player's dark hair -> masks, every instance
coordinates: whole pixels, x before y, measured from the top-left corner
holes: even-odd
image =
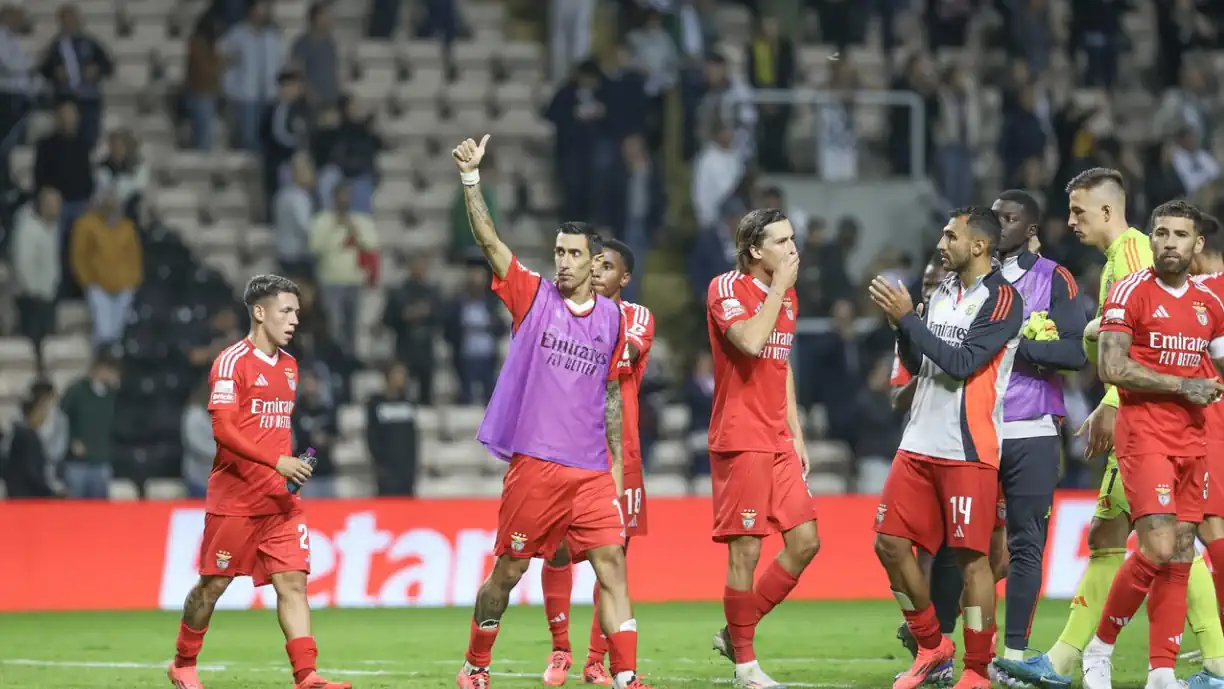
[[[1021,206],[1026,224],[1037,224],[1040,220],[1040,206],[1036,200],[1032,195],[1025,191],[1017,189],[1010,189],[1004,191],[998,195],[997,199],[1001,201],[1018,203]]]
[[[1090,190],[1107,183],[1114,183],[1124,194],[1126,190],[1125,179],[1121,172],[1113,168],[1093,167],[1080,173],[1071,179],[1066,186],[1066,193],[1081,189]]]
[[[559,225],[557,230],[559,234],[570,235],[580,235],[586,237],[590,254],[593,257],[601,252],[604,244],[603,238],[596,230],[593,226],[586,222],[572,221],[566,221]]]
[[[1001,236],[1002,228],[997,216],[990,208],[979,206],[968,206],[953,210],[950,214],[950,218],[954,219],[964,217],[967,225],[971,231],[986,239],[991,248],[997,246]]]
[[[603,251],[611,250],[616,252],[621,258],[625,266],[627,272],[632,274],[635,266],[635,257],[630,247],[622,241],[615,239],[610,239],[603,242]]]
[[[276,297],[285,292],[300,297],[300,287],[290,279],[274,274],[262,274],[252,277],[248,282],[244,291],[243,301],[249,312],[256,305],[267,299]]]
[[[331,4],[330,0],[320,0],[310,4],[308,11],[308,20],[312,25],[317,21],[319,17],[330,9]]]
[[[1155,228],[1157,217],[1163,217],[1184,218],[1192,221],[1196,232],[1206,238],[1211,238],[1222,233],[1219,220],[1215,217],[1200,210],[1192,204],[1180,199],[1167,202],[1156,207],[1152,212],[1149,222],[1150,226],[1149,232]]]
[[[738,224],[736,232],[736,256],[737,268],[746,273],[753,260],[750,250],[754,248],[761,248],[764,238],[766,229],[769,225],[788,219],[781,209],[773,208],[751,210],[745,214]]]

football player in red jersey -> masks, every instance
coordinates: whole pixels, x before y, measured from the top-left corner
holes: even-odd
[[[752,642],[758,622],[790,593],[819,549],[815,508],[804,481],[809,463],[794,392],[794,379],[788,362],[799,308],[794,287],[799,261],[790,220],[777,208],[750,211],[740,222],[736,234],[737,268],[714,278],[709,285],[706,308],[715,379],[709,436],[714,514],[713,540],[728,545],[728,569],[723,601],[727,624],[714,638],[714,648],[735,664],[735,685],[755,689],[780,686],[760,669]],[[785,547],[754,584],[754,575],[765,535],[781,532]]]
[[[593,285],[598,294],[619,301],[624,314],[627,341],[626,354],[619,366],[622,395],[624,486],[621,502],[626,522],[626,552],[631,538],[647,534],[646,502],[638,421],[640,390],[655,332],[654,316],[645,306],[622,300],[621,292],[632,281],[635,259],[630,247],[615,239],[604,241],[602,255],[594,262]],[[545,612],[553,642],[553,647],[542,682],[548,686],[561,686],[566,682],[572,662],[569,625],[573,580],[572,565],[567,548],[544,566],[542,573]],[[588,651],[582,674],[585,683],[606,686],[612,685],[612,679],[604,665],[608,643],[596,616],[592,621]],[[594,592],[594,605],[598,608],[599,588],[596,584]]]
[[[208,376],[211,390],[209,404],[217,450],[207,490],[204,531],[199,554],[200,579],[187,596],[169,678],[175,689],[203,689],[195,665],[216,603],[235,576],[252,576],[257,587],[271,583],[276,590],[278,619],[284,635],[296,689],[350,689],[351,684],[327,681],[316,672],[317,645],[311,634],[310,613],[306,590],[310,551],[309,532],[298,495],[288,489],[289,482],[302,486],[313,473],[310,464],[292,455],[292,417],[299,369],[294,358],[281,349],[290,342],[298,325],[299,291],[297,284],[277,275],[259,275],[249,280],[243,296],[253,322],[249,336],[224,350],[216,359]]]
[[[1083,651],[1083,682],[1085,689],[1110,689],[1112,652],[1118,635],[1149,595],[1149,689],[1181,687],[1173,672],[1186,619],[1188,578],[1195,553],[1194,542],[1209,491],[1207,464],[1207,406],[1219,400],[1224,388],[1215,373],[1224,362],[1224,304],[1214,292],[1188,277],[1191,261],[1203,250],[1203,213],[1181,200],[1160,205],[1153,211],[1151,241],[1155,265],[1115,282],[1104,305],[1099,338],[1099,373],[1103,382],[1118,386],[1121,398],[1115,432],[1115,446],[1120,471],[1138,534],[1139,550],[1125,562],[1112,583],[1095,637]],[[1217,369],[1204,365],[1209,357]]]

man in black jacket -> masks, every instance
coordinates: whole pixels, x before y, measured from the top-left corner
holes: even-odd
[[[37,430],[48,417],[55,404],[55,395],[50,385],[35,383],[28,397],[22,403],[22,418],[15,422],[11,431],[1,477],[5,480],[8,498],[42,498],[51,497],[56,494],[50,484],[47,461],[42,442]]]
[[[366,427],[368,451],[374,463],[377,477],[378,494],[382,496],[414,496],[419,447],[416,404],[410,400],[408,392],[408,373],[403,363],[396,361],[387,368],[385,391],[370,398],[367,404],[367,418]]]

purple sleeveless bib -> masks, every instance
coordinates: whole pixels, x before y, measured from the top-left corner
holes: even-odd
[[[597,296],[593,309],[582,317],[572,314],[553,282],[542,280],[531,308],[515,333],[476,438],[495,456],[507,462],[516,453],[567,466],[603,471],[610,470],[604,417],[607,379],[621,329],[621,310],[615,301]]]
[[[1042,371],[1017,355],[1004,400],[1004,421],[1013,421],[1033,419],[1048,415],[1064,417],[1066,413],[1062,389],[1062,377],[1057,371]],[[1039,256],[1033,267],[1012,285],[1023,298],[1025,323],[1033,311],[1049,311],[1052,283],[1057,264],[1049,259]]]

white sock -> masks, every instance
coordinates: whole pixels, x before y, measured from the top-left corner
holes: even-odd
[[[1003,655],[1004,659],[1008,660],[1023,661],[1024,659],[1024,650],[1022,649],[1018,650],[1005,647]]]
[[[735,666],[735,670],[737,674],[751,671],[759,668],[759,663],[755,660],[745,663],[737,663]]]
[[[1173,685],[1177,682],[1173,668],[1157,668],[1149,670],[1149,684],[1155,681],[1158,686]]]
[[[1106,643],[1097,636],[1094,636],[1089,645],[1094,650],[1098,650],[1103,651],[1111,656],[1115,645]]]
[[[625,687],[634,679],[635,673],[632,671],[623,671],[615,675],[614,682],[616,687]]]
[[[489,669],[486,667],[477,667],[473,665],[469,662],[465,660],[463,666],[462,673],[469,674],[475,671],[479,671],[483,670],[486,671]]]

